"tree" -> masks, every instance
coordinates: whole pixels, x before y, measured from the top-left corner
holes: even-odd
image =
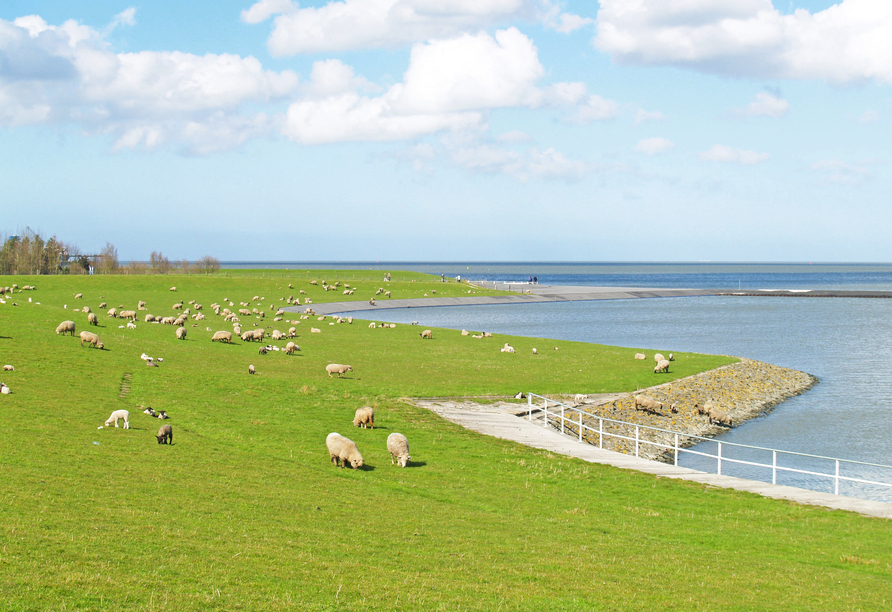
[[[199,262],[199,269],[207,274],[216,273],[221,267],[220,261],[216,258],[208,255],[206,255],[201,258]]]
[[[164,274],[169,273],[171,266],[169,259],[160,252],[152,251],[150,258],[150,265],[153,271],[157,273]]]
[[[100,252],[99,263],[100,271],[104,273],[112,273],[117,272],[120,267],[117,250],[110,242],[107,242],[105,248]]]

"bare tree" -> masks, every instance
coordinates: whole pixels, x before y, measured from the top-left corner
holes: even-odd
[[[166,274],[170,271],[171,267],[169,259],[160,252],[152,251],[150,258],[150,266],[155,273]]]
[[[99,258],[99,265],[101,273],[113,273],[117,272],[120,266],[116,247],[109,242],[107,242],[105,247],[101,252]]]
[[[200,270],[207,274],[215,273],[219,270],[221,266],[220,261],[216,258],[209,255],[205,255],[198,262]]]

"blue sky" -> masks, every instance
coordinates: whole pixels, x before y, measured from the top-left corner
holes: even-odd
[[[354,0],[301,2],[282,0],[149,3],[7,0],[0,7],[0,231],[7,236],[30,228],[94,252],[112,242],[123,260],[147,259],[153,250],[176,260],[212,255],[222,260],[349,261],[363,260],[632,261],[890,261],[889,121],[892,110],[892,4],[883,0],[805,1],[735,0]]]

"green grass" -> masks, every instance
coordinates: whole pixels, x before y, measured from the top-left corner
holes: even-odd
[[[548,393],[627,391],[653,379],[652,365],[630,359],[634,350],[560,341],[501,337],[477,340],[435,328],[433,340],[420,340],[416,326],[371,330],[362,321],[331,326],[313,318],[298,325],[300,353],[257,355],[258,343],[213,344],[207,330],[232,329],[210,311],[210,303],[264,296],[268,328],[287,329],[288,323],[272,324],[270,305],[303,288],[315,303],[350,299],[307,282],[349,272],[230,272],[208,277],[0,277],[0,284],[36,284],[38,291],[18,293],[0,307],[0,362],[15,364],[16,372],[0,374],[14,394],[0,397],[5,434],[0,451],[0,608],[6,610],[876,610],[892,608],[892,539],[888,522],[590,464],[469,432],[401,399],[410,396],[509,395],[521,390]],[[55,325],[68,317],[87,330],[86,316],[72,309],[101,302],[133,308],[141,298],[153,315],[170,315],[174,301],[198,299],[208,317],[178,342],[171,327],[137,322],[137,330],[121,329],[101,311],[98,331],[108,350],[81,348],[78,339],[54,335]],[[468,287],[397,271],[387,287],[394,298],[466,293]],[[338,470],[328,460],[324,439],[331,430],[355,439],[366,460],[366,470]],[[413,462],[404,470],[391,465],[384,440],[394,430],[410,440]],[[730,362],[727,357],[681,354],[670,379]],[[148,404],[173,416],[174,445],[159,447],[154,437],[160,423],[140,411]],[[350,421],[357,406],[374,405],[378,429],[359,430]],[[97,428],[117,407],[131,410],[131,429]],[[384,281],[352,279],[356,299],[367,300]],[[333,361],[355,366],[343,379],[328,378],[323,367]],[[160,368],[147,368],[139,357],[142,352],[165,359]],[[512,355],[497,350],[508,340],[518,351]]]

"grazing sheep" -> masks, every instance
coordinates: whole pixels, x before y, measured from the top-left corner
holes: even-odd
[[[164,424],[159,428],[157,436],[158,444],[172,444],[172,440],[173,436],[172,431],[172,426],[169,424]]]
[[[642,353],[637,353],[633,356],[637,360],[644,360],[646,359],[646,355]]]
[[[232,333],[227,331],[218,331],[213,334],[212,341],[219,341],[229,343],[231,343],[232,337]]]
[[[98,307],[100,309],[106,309],[107,305],[107,303],[105,302],[101,302]]]
[[[116,308],[113,307],[109,309],[108,308],[107,315],[115,318],[118,316],[118,312]]]
[[[704,415],[708,416],[710,412],[716,408],[712,400],[708,400],[703,404],[696,404],[695,407],[697,414]]]
[[[326,439],[326,445],[332,462],[339,467],[346,467],[348,460],[353,469],[357,469],[363,465],[363,459],[355,443],[335,432],[331,432]]]
[[[292,342],[288,342],[285,347],[284,352],[289,355],[293,355],[295,351],[299,351],[300,347],[294,343]]]
[[[312,332],[310,333],[321,333],[321,329],[316,328],[312,327],[311,327],[310,331]]]
[[[269,352],[270,348],[264,346],[259,349],[259,354],[261,355],[265,355]]]
[[[369,325],[369,328],[375,328],[376,326],[375,322],[371,322]]]
[[[185,339],[187,335],[187,329],[184,327],[178,327],[175,332],[177,339]]]
[[[75,322],[68,320],[70,321],[64,321],[57,326],[56,330],[55,330],[57,334],[61,334],[70,333],[71,336],[74,336],[75,332]]]
[[[733,425],[732,418],[729,412],[719,409],[713,407],[708,414],[709,424],[715,423],[732,427]]]
[[[118,421],[121,420],[124,422],[123,428],[129,429],[129,411],[124,409],[120,409],[112,412],[108,419],[106,420],[104,426],[109,427],[113,421],[116,428],[118,427]]]
[[[654,355],[654,359],[657,363],[665,359],[663,355],[659,353],[657,353]]]
[[[0,393],[5,394],[10,394],[11,392],[10,388],[4,383],[0,382]]]
[[[90,313],[91,311],[91,310],[89,306],[85,306],[80,310],[84,313]]]
[[[500,349],[500,352],[513,353],[515,353],[515,349],[507,343]]]
[[[356,410],[353,422],[354,426],[364,428],[374,428],[374,408],[366,406]]]
[[[146,310],[146,303],[147,302],[139,300],[138,303],[137,310]]]
[[[91,332],[83,331],[79,333],[81,340],[81,346],[83,346],[85,341],[94,347],[103,350],[104,346],[97,335]]]
[[[535,347],[533,348],[532,349],[532,353],[535,355],[539,354],[538,353],[537,349]]]
[[[136,325],[131,321],[128,321],[126,327],[129,329],[136,329]],[[120,325],[119,327],[121,327]]]
[[[83,297],[82,293],[77,293],[74,297],[74,299],[82,299]],[[13,290],[14,289],[17,287],[13,286]]]
[[[432,339],[432,331],[429,329],[427,329],[420,333],[421,338],[423,339],[425,338]]]
[[[176,286],[172,286],[171,288],[170,286],[170,291],[175,292],[177,291],[177,287]]]
[[[644,410],[651,413],[660,414],[665,404],[644,395],[636,395],[634,398],[636,410]]]
[[[339,378],[341,378],[343,374],[349,371],[354,371],[351,365],[334,364],[330,364],[325,367],[329,377],[332,377],[333,373],[337,373]]]
[[[669,362],[670,361],[674,361],[675,359],[672,353],[670,353],[668,357]]]
[[[3,366],[3,371],[15,371],[15,370],[14,366],[8,364]]]
[[[280,330],[273,330],[271,337],[274,340],[280,340],[285,337],[285,333],[284,335]]]
[[[248,366],[248,373],[252,375],[256,373],[255,366],[252,364]]]
[[[88,313],[88,323],[91,325],[98,326],[98,319],[96,314],[92,312]]]
[[[663,372],[668,373],[670,362],[664,359],[659,361],[655,367],[654,370],[655,373]]]
[[[156,318],[154,315],[150,314],[146,314],[144,318],[144,322],[148,323],[152,322],[156,322]]]
[[[130,310],[125,310],[118,313],[118,318],[128,318],[134,321],[136,320],[137,315],[136,311]]]
[[[386,442],[388,450],[391,456],[393,465],[395,460],[400,467],[406,467],[411,457],[409,454],[409,445],[406,437],[402,433],[392,432],[388,437]]]

